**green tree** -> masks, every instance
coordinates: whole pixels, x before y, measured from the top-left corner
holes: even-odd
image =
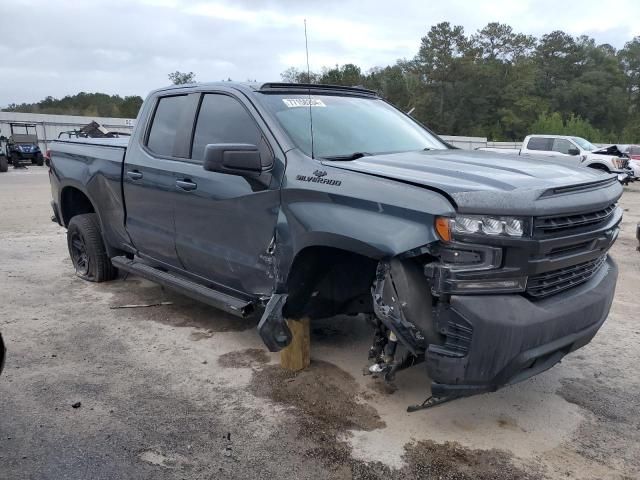
[[[456,85],[460,79],[459,72],[464,64],[462,60],[470,45],[462,26],[453,26],[448,22],[443,22],[431,27],[426,36],[422,38],[419,50],[413,62],[414,71],[421,77],[420,99],[416,106],[416,114],[418,118],[426,120],[437,131],[452,133],[456,131],[455,125],[457,120],[455,105],[459,99],[456,95]]]
[[[117,95],[109,95],[102,93],[91,93],[81,92],[72,96],[67,96],[61,99],[56,99],[50,96],[39,102],[28,104],[24,103],[20,105],[12,104],[7,107],[4,111],[12,111],[28,113],[57,114],[128,118],[135,118],[143,102],[142,98],[138,96],[128,96],[124,98]]]
[[[169,80],[175,85],[187,84],[195,82],[195,72],[190,72],[186,73],[184,72],[176,71],[168,74]]]
[[[628,104],[630,114],[640,113],[640,36],[638,36],[626,43],[624,48],[618,53],[618,57],[625,79],[626,97]]]

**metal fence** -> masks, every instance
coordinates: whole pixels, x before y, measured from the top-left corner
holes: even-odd
[[[39,141],[40,148],[44,151],[48,148],[48,144],[53,140],[57,139],[59,134],[63,132],[81,128],[93,121],[95,121],[111,131],[131,133],[136,119],[113,118],[105,117],[93,117],[62,115],[55,115],[9,112],[0,112],[0,134],[9,137],[11,132],[9,123],[24,123],[36,125],[36,131]]]

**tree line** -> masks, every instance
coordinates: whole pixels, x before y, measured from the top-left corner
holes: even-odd
[[[139,96],[127,96],[123,97],[101,93],[89,93],[81,92],[77,94],[59,99],[48,96],[44,100],[34,103],[10,104],[4,111],[47,114],[80,115],[82,116],[97,117],[135,118],[144,100]]]
[[[589,36],[574,37],[562,31],[554,31],[538,38],[514,31],[509,25],[494,22],[468,36],[462,27],[443,22],[433,26],[421,40],[416,55],[411,59],[400,59],[393,65],[365,70],[353,64],[322,68],[320,72],[309,72],[292,67],[281,73],[282,81],[298,83],[326,83],[370,88],[438,133],[451,135],[482,136],[494,140],[522,140],[528,133],[546,133],[578,135],[602,143],[640,143],[640,36],[630,40],[619,50],[608,44],[599,44]],[[33,104],[8,105],[5,111],[135,118],[142,103],[142,97],[80,92],[76,95],[57,99],[50,97]],[[173,84],[195,82],[195,74],[176,71],[167,75]]]
[[[33,103],[11,104],[2,111],[49,114],[76,115],[94,117],[136,118],[143,101],[141,96],[127,96],[123,97],[101,93],[89,93],[81,92],[78,94],[58,99],[49,96],[39,102]],[[190,83],[195,81],[195,73],[176,71],[168,74],[169,80],[176,85]]]
[[[497,141],[518,141],[530,133],[569,134],[583,136],[594,142],[640,143],[640,37],[629,40],[620,51],[608,44],[597,44],[593,38],[586,36],[574,37],[562,31],[554,31],[539,38],[516,32],[507,24],[491,23],[471,35],[465,34],[464,27],[442,22],[432,27],[422,39],[414,59],[399,59],[395,65],[374,68],[365,72],[357,65],[347,64],[309,73],[292,67],[281,73],[282,81],[300,83],[327,83],[371,88],[403,111],[411,111],[414,117],[438,133],[450,135],[482,136]]]

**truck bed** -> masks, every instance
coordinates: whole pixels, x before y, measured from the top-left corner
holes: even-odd
[[[122,187],[122,174],[125,155],[129,138],[109,138],[105,139],[85,138],[73,139],[57,140],[51,143],[50,149],[54,159],[51,163],[52,175],[58,180],[52,183],[54,190],[59,184],[68,185],[70,190],[75,185],[79,185],[94,204],[101,205],[100,218],[106,240],[112,245],[118,247],[128,240],[125,228],[125,205]],[[53,191],[54,203],[63,202],[70,198],[62,192]]]

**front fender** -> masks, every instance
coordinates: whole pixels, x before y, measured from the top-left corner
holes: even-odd
[[[365,182],[358,188],[353,188],[353,196],[343,192],[326,192],[316,188],[307,190],[286,188],[282,190],[282,201],[277,232],[280,253],[279,284],[286,283],[288,272],[297,254],[307,247],[330,247],[348,251],[375,259],[390,258],[438,240],[434,227],[434,218],[439,215],[450,216],[454,214],[454,208],[444,196],[424,188],[357,174],[356,178]]]

